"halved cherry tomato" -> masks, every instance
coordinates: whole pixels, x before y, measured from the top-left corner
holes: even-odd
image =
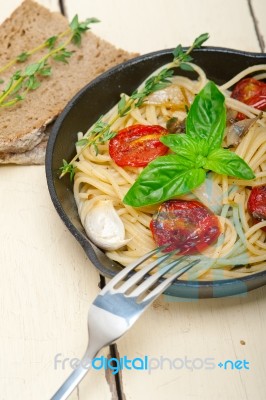
[[[158,125],[144,125],[138,124],[126,128],[119,131],[116,136],[111,139],[109,143],[109,152],[111,157],[118,166],[130,166],[141,167],[146,165],[157,157],[166,154],[169,148],[160,141],[160,137],[168,133],[166,129]]]
[[[216,241],[221,232],[221,229],[219,221],[216,215],[204,205],[198,201],[174,200],[169,200],[160,205],[158,212],[153,217],[150,224],[150,227],[155,241],[158,246],[170,244],[165,251],[168,252],[177,249],[181,252],[178,254],[189,254],[200,253]]]
[[[244,103],[260,110],[266,111],[266,83],[257,80],[253,78],[245,78],[238,83],[235,87],[231,95],[231,97],[236,99]],[[238,112],[237,119],[243,119],[247,117],[243,114]]]
[[[250,194],[247,205],[247,208],[253,219],[254,223],[257,223],[265,220],[266,222],[266,186],[259,186],[257,187],[253,187]],[[263,227],[262,230],[266,231],[266,227]]]

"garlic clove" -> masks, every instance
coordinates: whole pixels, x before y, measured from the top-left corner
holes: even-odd
[[[128,243],[132,239],[125,239],[125,229],[122,221],[113,206],[112,201],[108,200],[99,200],[90,210],[86,216],[84,223],[84,227],[87,234],[90,240],[96,245],[101,248],[105,250],[116,250]]]
[[[194,100],[194,96],[189,90],[184,87],[180,87],[180,85],[178,84],[171,84],[171,85],[163,89],[155,91],[147,97],[146,104],[162,104],[183,105],[188,102],[191,104]]]
[[[205,181],[205,182],[198,187],[194,189],[193,189],[192,193],[206,206],[212,210],[215,214],[220,214],[223,204],[223,192],[221,187],[212,179],[208,177],[207,177]]]

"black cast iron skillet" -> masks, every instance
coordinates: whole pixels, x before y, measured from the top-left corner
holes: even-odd
[[[72,185],[68,176],[58,180],[59,170],[63,159],[71,160],[75,153],[74,145],[77,139],[77,131],[84,132],[102,115],[118,102],[121,92],[129,94],[156,69],[172,60],[172,49],[155,52],[141,56],[119,65],[111,69],[88,84],[70,101],[56,121],[48,143],[46,157],[46,173],[48,186],[51,198],[56,209],[63,222],[78,241],[91,261],[101,274],[107,277],[112,277],[122,268],[119,264],[112,261],[100,250],[89,241],[80,222],[72,191]],[[222,48],[206,47],[193,52],[194,62],[204,69],[208,78],[219,84],[226,82],[240,71],[252,65],[266,63],[266,54],[250,53]],[[203,298],[220,297],[241,294],[266,284],[266,271],[261,273],[251,274],[244,278],[213,281],[177,281],[170,286],[166,294],[177,297],[194,298]],[[178,73],[192,78],[197,76],[190,73],[179,70]]]

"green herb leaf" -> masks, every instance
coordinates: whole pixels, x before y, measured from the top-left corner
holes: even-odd
[[[91,28],[88,26],[93,23],[99,23],[100,21],[100,20],[94,17],[90,17],[92,18],[88,18],[83,22],[79,23],[79,28],[81,31],[85,31]]]
[[[182,70],[189,71],[194,71],[193,67],[190,65],[184,62],[181,62],[180,67]]]
[[[74,30],[78,29],[79,23],[78,19],[78,15],[76,14],[73,18],[69,25],[72,31],[76,31]]]
[[[193,49],[195,49],[200,48],[205,41],[209,38],[209,34],[208,33],[204,33],[195,39],[191,47],[186,50],[186,52],[185,52],[180,44],[175,48],[173,52],[174,58],[174,62],[183,69],[189,70],[193,69],[194,68],[188,69],[189,67],[190,66],[185,66],[181,64],[185,62],[190,62],[194,59],[189,55]]]
[[[35,75],[31,75],[24,81],[24,85],[30,90],[34,90],[37,89],[40,85],[40,83],[36,77]]]
[[[124,203],[135,207],[145,206],[158,203],[168,199],[188,192],[203,183],[205,179],[206,173],[202,168],[194,168],[194,162],[178,155],[169,155],[167,156],[162,156],[149,163],[142,172],[136,181],[127,193],[123,200]]]
[[[4,83],[4,80],[0,78],[0,84]]]
[[[211,152],[208,156],[205,163],[204,168],[209,169],[219,174],[231,176],[249,180],[256,178],[252,170],[244,160],[236,154],[226,149],[220,148],[221,149],[216,149]]]
[[[100,133],[105,130],[108,129],[109,129],[109,125],[103,121],[102,120],[103,116],[99,116],[101,117],[97,120],[92,129],[90,132],[89,137],[94,136],[96,134]]]
[[[125,95],[122,95],[120,100],[118,104],[118,113],[120,117],[122,117],[126,115],[131,109],[131,106],[127,104],[126,97]]]
[[[184,55],[184,52],[182,47],[180,43],[174,50],[172,54],[174,55],[174,58],[178,58]]]
[[[205,34],[201,34],[199,37],[198,36],[195,40],[192,46],[192,47],[196,49],[196,48],[200,48],[204,42],[208,40],[209,38],[209,34],[207,33],[203,33]]]
[[[24,100],[25,96],[23,95],[18,95],[15,97],[16,101],[20,101]]]
[[[198,137],[192,137],[186,134],[171,134],[167,135],[163,135],[159,140],[173,151],[179,155],[190,160],[194,160],[194,163],[198,155],[202,156],[205,152],[206,146],[206,141]],[[197,164],[193,164],[194,166]]]
[[[22,76],[33,76],[40,68],[41,67],[42,67],[41,63],[34,63],[29,65],[25,68],[24,74],[23,72]]]
[[[69,163],[64,159],[63,158],[63,163],[62,167],[58,168],[61,170],[61,175],[70,174],[70,180],[72,181],[74,177],[76,168],[73,164]]]
[[[101,116],[96,122],[92,128],[87,134],[88,136],[83,138],[79,141],[76,144],[85,148],[90,145],[93,145],[96,152],[96,156],[98,153],[98,145],[104,143],[114,137],[116,133],[112,131],[110,125],[102,121],[103,116]]]
[[[107,128],[103,135],[99,136],[98,141],[98,143],[104,143],[111,139],[112,138],[116,135],[116,132],[112,131],[108,125],[108,130]]]
[[[45,41],[45,45],[50,49],[53,49],[56,42],[58,38],[58,36],[53,36],[49,38]]]
[[[18,62],[24,62],[29,58],[30,54],[26,52],[22,52],[19,56],[18,55],[16,59],[17,61]]]
[[[152,93],[156,91],[161,90],[168,86],[171,82],[170,78],[174,75],[174,70],[165,68],[166,69],[161,70],[158,75],[153,76],[150,78],[146,80],[144,87],[142,90],[133,92],[131,96],[130,97],[131,99],[138,100],[135,105],[136,107],[140,107],[143,103],[146,97]]]
[[[96,156],[99,154],[98,146],[94,143],[92,143],[92,145],[94,149]]]
[[[214,83],[210,81],[205,86],[195,98],[190,108],[186,121],[186,133],[194,137],[200,136],[202,138],[206,140],[206,153],[221,146],[224,134],[226,122],[226,110],[224,102],[224,96],[218,89]]]
[[[19,92],[19,91],[22,87],[23,86],[23,82],[20,82],[16,87],[16,88],[12,90],[12,94],[14,94],[18,92]]]
[[[85,146],[87,145],[89,141],[88,138],[83,138],[78,141],[76,143],[77,146]]]
[[[12,87],[14,82],[20,79],[21,77],[21,71],[19,70],[20,71],[16,71],[11,77],[7,84],[7,85],[4,90],[3,93],[7,93]]]
[[[193,58],[188,54],[184,53],[182,57],[181,56],[180,61],[185,62],[189,62],[193,61]]]
[[[22,75],[21,70],[16,71],[13,75],[12,78],[14,81],[15,81],[20,79]]]
[[[45,66],[38,71],[39,75],[46,76],[50,76],[52,72],[51,70],[51,66],[45,65],[47,66]]]
[[[68,58],[70,58],[73,53],[73,51],[67,51],[66,49],[62,49],[60,52],[56,53],[53,57],[54,60],[57,61],[65,63],[68,63]]]
[[[70,26],[71,29],[73,33],[72,35],[72,39],[71,41],[76,45],[80,45],[81,41],[81,35],[86,31],[90,29],[89,25],[92,23],[94,23],[101,22],[96,18],[89,18],[87,19],[83,22],[79,22],[78,17],[79,16],[75,15],[69,26]]]

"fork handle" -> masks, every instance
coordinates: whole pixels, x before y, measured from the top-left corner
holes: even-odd
[[[92,353],[94,354],[89,354],[88,351],[87,351],[81,360],[79,365],[71,374],[51,398],[50,400],[63,400],[67,399],[70,394],[71,394],[76,387],[81,381],[87,373],[91,367],[91,360],[97,355],[98,351]]]

